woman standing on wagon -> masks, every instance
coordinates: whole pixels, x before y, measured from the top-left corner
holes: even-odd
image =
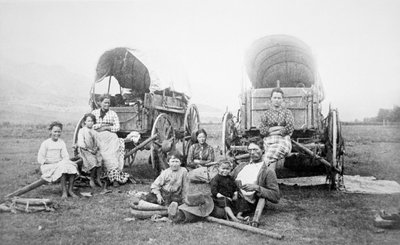
[[[190,181],[206,182],[210,182],[212,178],[218,174],[218,167],[214,164],[215,159],[214,150],[211,146],[206,143],[207,137],[207,132],[203,129],[199,129],[196,133],[198,143],[192,145],[189,149],[187,160],[187,169],[189,170],[188,177]]]
[[[98,143],[101,156],[102,156],[104,165],[107,171],[107,176],[110,182],[117,186],[117,182],[122,184],[128,182],[129,174],[122,172],[124,164],[124,159],[125,145],[123,139],[119,139],[116,133],[120,130],[120,125],[118,115],[113,111],[109,109],[110,105],[110,95],[103,95],[100,99],[101,104],[101,108],[93,111],[92,113],[96,118],[96,123],[93,127],[98,133]]]
[[[271,93],[271,106],[264,114],[261,118],[260,130],[260,134],[264,137],[264,145],[265,151],[264,158],[264,162],[274,170],[276,169],[276,162],[281,159],[285,157],[291,150],[292,146],[290,137],[294,130],[294,119],[291,111],[287,109],[282,107],[284,92],[279,88],[274,88]]]

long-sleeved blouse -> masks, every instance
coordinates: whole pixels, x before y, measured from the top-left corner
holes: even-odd
[[[97,109],[92,112],[92,113],[96,118],[96,124],[92,127],[95,129],[97,129],[101,127],[102,126],[107,125],[111,126],[111,130],[110,131],[115,133],[119,131],[120,129],[120,124],[118,116],[115,111],[109,110],[107,111],[103,118],[100,118],[100,110],[102,109]]]
[[[187,167],[192,168],[196,168],[197,166],[198,165],[194,163],[194,160],[204,160],[212,162],[215,161],[214,149],[209,145],[206,142],[202,145],[198,143],[192,145],[189,149],[187,160]]]
[[[294,120],[293,115],[291,111],[285,108],[280,108],[276,109],[271,107],[271,108],[267,109],[265,113],[261,116],[260,131],[261,135],[268,136],[269,134],[268,130],[272,127],[277,126],[283,126],[284,128],[281,132],[281,136],[285,136],[287,135],[291,136],[294,130]]]

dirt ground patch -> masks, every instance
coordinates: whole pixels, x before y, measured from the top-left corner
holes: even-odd
[[[379,230],[373,226],[372,220],[378,210],[383,209],[394,211],[400,207],[400,195],[378,195],[348,194],[327,190],[325,186],[313,187],[291,187],[281,186],[282,198],[279,204],[269,205],[263,215],[261,228],[277,232],[285,235],[284,240],[279,241],[211,223],[204,222],[182,225],[177,225],[166,223],[154,223],[149,220],[125,222],[124,218],[129,217],[128,190],[149,191],[149,185],[136,185],[130,184],[118,188],[106,195],[99,195],[100,190],[95,190],[92,198],[69,199],[63,202],[60,198],[60,185],[45,185],[25,195],[31,197],[44,197],[53,199],[59,206],[56,212],[0,214],[0,244],[218,244],[392,244],[397,244],[400,239],[400,232],[395,230]],[[364,126],[343,126],[343,134],[346,139],[346,166],[345,173],[351,175],[374,176],[381,179],[400,181],[400,127]],[[41,125],[9,125],[0,128],[0,197],[40,178],[39,167],[36,163],[36,155],[40,144],[48,135],[46,128]],[[137,157],[134,167],[129,171],[137,178],[150,178],[154,176],[150,167],[147,163],[147,153],[143,152]],[[216,146],[220,145],[220,125],[205,125],[210,135],[209,144]],[[73,125],[67,125],[62,137],[66,142],[71,147]],[[79,191],[92,191],[88,187]]]

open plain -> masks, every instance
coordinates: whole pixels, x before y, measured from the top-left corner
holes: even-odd
[[[42,186],[24,195],[26,197],[50,198],[56,202],[56,212],[22,213],[0,213],[0,244],[7,244],[268,244],[398,244],[400,237],[400,230],[384,230],[374,227],[373,220],[376,213],[381,209],[394,212],[400,207],[400,195],[382,195],[348,194],[336,191],[329,191],[326,186],[310,187],[291,187],[281,186],[282,198],[279,204],[269,205],[262,216],[260,228],[270,230],[285,235],[284,239],[280,241],[212,223],[202,222],[187,224],[155,223],[149,220],[124,221],[124,218],[130,217],[128,192],[132,190],[149,191],[149,184],[130,184],[111,189],[112,193],[100,195],[100,189],[95,189],[91,198],[82,197],[77,199],[60,200],[60,185],[48,185]],[[346,157],[345,174],[351,175],[372,176],[382,179],[400,181],[400,126],[377,126],[347,125],[342,127],[346,142]],[[36,155],[41,142],[48,137],[48,133],[45,125],[20,125],[5,123],[0,128],[0,197],[34,181],[40,177],[39,166],[36,162]],[[154,174],[147,162],[147,152],[143,151],[138,156],[132,168],[128,170],[136,178],[154,179]],[[203,125],[209,133],[209,143],[215,147],[220,145],[221,126],[215,125]],[[62,136],[71,151],[74,125],[67,123]],[[86,187],[78,189],[81,193],[93,190]]]

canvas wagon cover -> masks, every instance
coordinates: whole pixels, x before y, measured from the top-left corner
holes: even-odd
[[[303,42],[295,37],[284,35],[272,35],[270,36],[266,36],[255,41],[248,50],[245,57],[245,64],[249,79],[254,88],[268,88],[276,86],[276,81],[279,80],[281,87],[297,87],[301,83],[310,88],[316,82],[317,76],[313,57],[310,48]]]
[[[180,62],[178,62],[176,58],[159,53],[144,52],[137,49],[132,49],[123,47],[119,47],[105,52],[99,59],[96,69],[96,76],[95,81],[98,82],[102,81],[105,77],[113,76],[117,80],[121,87],[131,89],[136,92],[142,94],[149,92],[159,91],[169,88],[173,91],[183,93],[188,96],[190,96],[190,88],[186,74]]]

